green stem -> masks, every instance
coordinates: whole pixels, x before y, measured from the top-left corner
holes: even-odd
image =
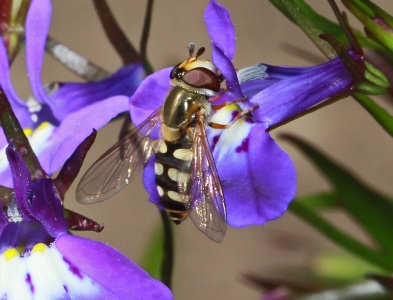
[[[290,209],[293,213],[311,225],[340,246],[364,259],[373,264],[379,266],[382,270],[393,271],[393,262],[387,257],[382,254],[377,252],[352,238],[345,234],[340,230],[335,227],[323,218],[317,214],[311,209],[303,205],[298,201],[294,200],[291,205]]]
[[[325,54],[328,59],[334,59],[337,55],[333,48],[329,44],[323,40],[318,37],[324,33],[319,29],[317,25],[310,20],[304,13],[298,5],[292,0],[280,0],[282,5],[288,13],[296,23],[304,32],[311,40],[320,51]]]
[[[163,243],[163,256],[161,272],[161,279],[163,283],[167,285],[168,288],[171,288],[171,283],[173,270],[174,256],[174,250],[173,243],[174,245],[172,226],[169,219],[167,214],[164,210],[160,210],[161,218],[162,219],[164,236]]]
[[[373,101],[372,99],[365,95],[357,93],[351,95],[356,99],[358,103],[362,105],[368,112],[383,128],[389,135],[393,137],[393,116],[389,114],[386,110]]]

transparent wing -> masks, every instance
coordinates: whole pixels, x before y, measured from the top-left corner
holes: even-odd
[[[210,149],[208,144],[203,123],[197,122],[194,134],[192,148],[192,155],[190,161],[185,161],[178,176],[178,182],[179,192],[189,216],[198,229],[204,233],[208,237],[214,241],[221,242],[225,236],[226,230],[226,211],[225,202],[221,185]]]
[[[156,110],[153,114],[137,127],[133,129],[123,138],[102,155],[88,170],[84,175],[78,185],[76,193],[77,201],[84,204],[90,204],[106,200],[118,192],[134,179],[137,174],[141,171],[146,163],[158,147],[159,141],[149,137],[160,121],[160,110]]]

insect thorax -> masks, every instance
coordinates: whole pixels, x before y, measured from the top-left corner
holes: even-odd
[[[196,120],[198,114],[202,114],[204,119],[208,119],[211,113],[211,107],[207,96],[187,91],[180,87],[175,86],[171,90],[166,99],[162,108],[161,116],[162,120],[162,125],[161,130],[164,140],[171,142],[174,142],[180,138],[190,126],[191,128]]]

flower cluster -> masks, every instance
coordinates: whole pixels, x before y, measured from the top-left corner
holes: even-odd
[[[153,278],[133,262],[118,251],[102,243],[74,236],[68,233],[68,227],[80,229],[90,229],[91,220],[70,211],[66,213],[77,217],[81,224],[73,224],[73,218],[66,219],[62,203],[65,193],[78,173],[84,158],[95,137],[95,132],[80,145],[66,162],[56,179],[49,178],[39,163],[28,142],[4,95],[1,93],[1,119],[6,136],[9,141],[6,152],[13,180],[13,191],[0,186],[2,204],[4,208],[0,214],[0,264],[1,272],[0,295],[2,299],[128,299],[142,296],[148,299],[172,299],[171,293],[167,287]]]
[[[33,0],[30,5],[26,20],[26,31],[25,35],[26,43],[26,63],[28,77],[32,88],[33,96],[26,102],[19,98],[11,83],[10,70],[5,44],[0,39],[0,85],[11,103],[12,107],[22,126],[29,136],[33,149],[38,156],[45,171],[49,174],[58,171],[73,151],[91,132],[92,128],[99,129],[119,114],[128,110],[128,98],[134,91],[145,75],[142,66],[138,64],[125,66],[108,78],[97,82],[85,83],[72,83],[60,84],[56,90],[46,90],[41,81],[41,70],[44,56],[45,42],[48,34],[51,16],[51,0]],[[13,186],[5,158],[0,165],[0,173],[1,183],[6,186]],[[0,149],[4,152],[7,145],[5,138],[0,133]]]
[[[72,83],[60,84],[57,89],[45,88],[41,81],[41,70],[51,15],[51,0],[32,0],[26,19],[26,64],[33,95],[26,103],[18,97],[12,86],[6,46],[0,38],[0,85],[4,93],[0,90],[0,120],[6,135],[0,135],[0,147],[7,159],[0,162],[0,197],[3,207],[0,218],[0,298],[6,299],[172,299],[172,294],[166,286],[153,278],[121,253],[105,244],[71,235],[68,230],[82,225],[75,225],[66,217],[67,213],[77,217],[85,224],[93,221],[65,209],[63,203],[65,192],[75,178],[92,141],[91,130],[100,128],[121,113],[129,111],[136,127],[162,106],[171,87],[170,75],[171,67],[156,72],[146,78],[142,64],[128,65],[104,80],[88,83]],[[352,74],[338,57],[318,66],[308,67],[273,66],[261,63],[237,70],[233,64],[236,47],[235,29],[227,9],[215,1],[211,0],[206,9],[204,17],[212,48],[212,62],[225,82],[225,87],[218,92],[214,104],[218,109],[213,113],[209,122],[217,124],[232,124],[224,129],[206,126],[206,134],[225,197],[228,224],[235,227],[262,225],[281,216],[287,209],[296,192],[296,174],[293,162],[271,137],[269,131],[284,122],[304,113],[324,100],[348,89],[356,83]],[[157,191],[153,156],[145,166],[143,179],[151,201],[160,207],[161,198]],[[354,61],[361,63],[361,58],[351,51]],[[54,180],[48,176],[60,170],[58,177]],[[23,131],[29,136],[30,144],[24,136]],[[16,121],[13,111],[20,123]]]

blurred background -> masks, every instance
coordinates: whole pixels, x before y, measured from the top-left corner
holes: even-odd
[[[175,240],[175,262],[173,282],[173,291],[176,299],[259,299],[262,292],[244,281],[244,274],[256,274],[275,278],[293,266],[309,266],[315,263],[314,255],[321,251],[340,251],[337,247],[293,215],[288,213],[265,226],[240,229],[229,228],[224,243],[215,244],[201,234],[189,220],[174,228]],[[291,132],[306,139],[346,166],[373,187],[385,193],[392,194],[393,146],[388,136],[354,100],[347,98],[275,130],[272,134],[278,142],[290,155],[297,167],[299,196],[330,189],[324,179],[300,153],[277,137],[282,132]],[[234,0],[220,0],[228,9],[236,28],[237,38],[237,50],[234,65],[239,68],[262,62],[275,65],[314,65],[327,61],[301,31],[278,12],[268,1],[249,0],[241,2]],[[140,263],[151,239],[161,228],[160,216],[156,208],[147,201],[147,195],[139,177],[134,182],[110,200],[96,205],[84,206],[76,203],[74,196],[76,183],[67,196],[65,206],[88,216],[106,226],[102,233],[85,233],[81,235],[108,243],[121,251],[133,260]],[[162,0],[155,3],[148,49],[148,57],[155,70],[174,65],[188,57],[187,46],[191,41],[208,49],[206,58],[210,57],[209,40],[204,24],[203,15],[207,1]],[[61,1],[55,0],[50,35],[105,69],[113,72],[121,66],[121,61],[106,38],[95,12],[92,2],[75,0]],[[138,48],[145,11],[145,1],[113,0],[108,1],[115,16],[132,43]],[[121,122],[113,122],[99,132],[98,139],[86,159],[82,173],[108,148],[115,143]],[[47,54],[43,70],[43,82],[60,81],[81,81]],[[13,81],[18,92],[25,98],[30,95],[23,55],[19,55],[12,69]],[[336,212],[329,217],[334,218],[346,229],[357,233],[360,239],[364,238],[361,232],[351,220]],[[317,11],[334,20],[334,16],[325,0],[311,1]],[[374,1],[389,11],[389,1]],[[392,112],[392,104],[381,99],[381,103]],[[360,29],[360,24],[350,18],[352,25]]]

